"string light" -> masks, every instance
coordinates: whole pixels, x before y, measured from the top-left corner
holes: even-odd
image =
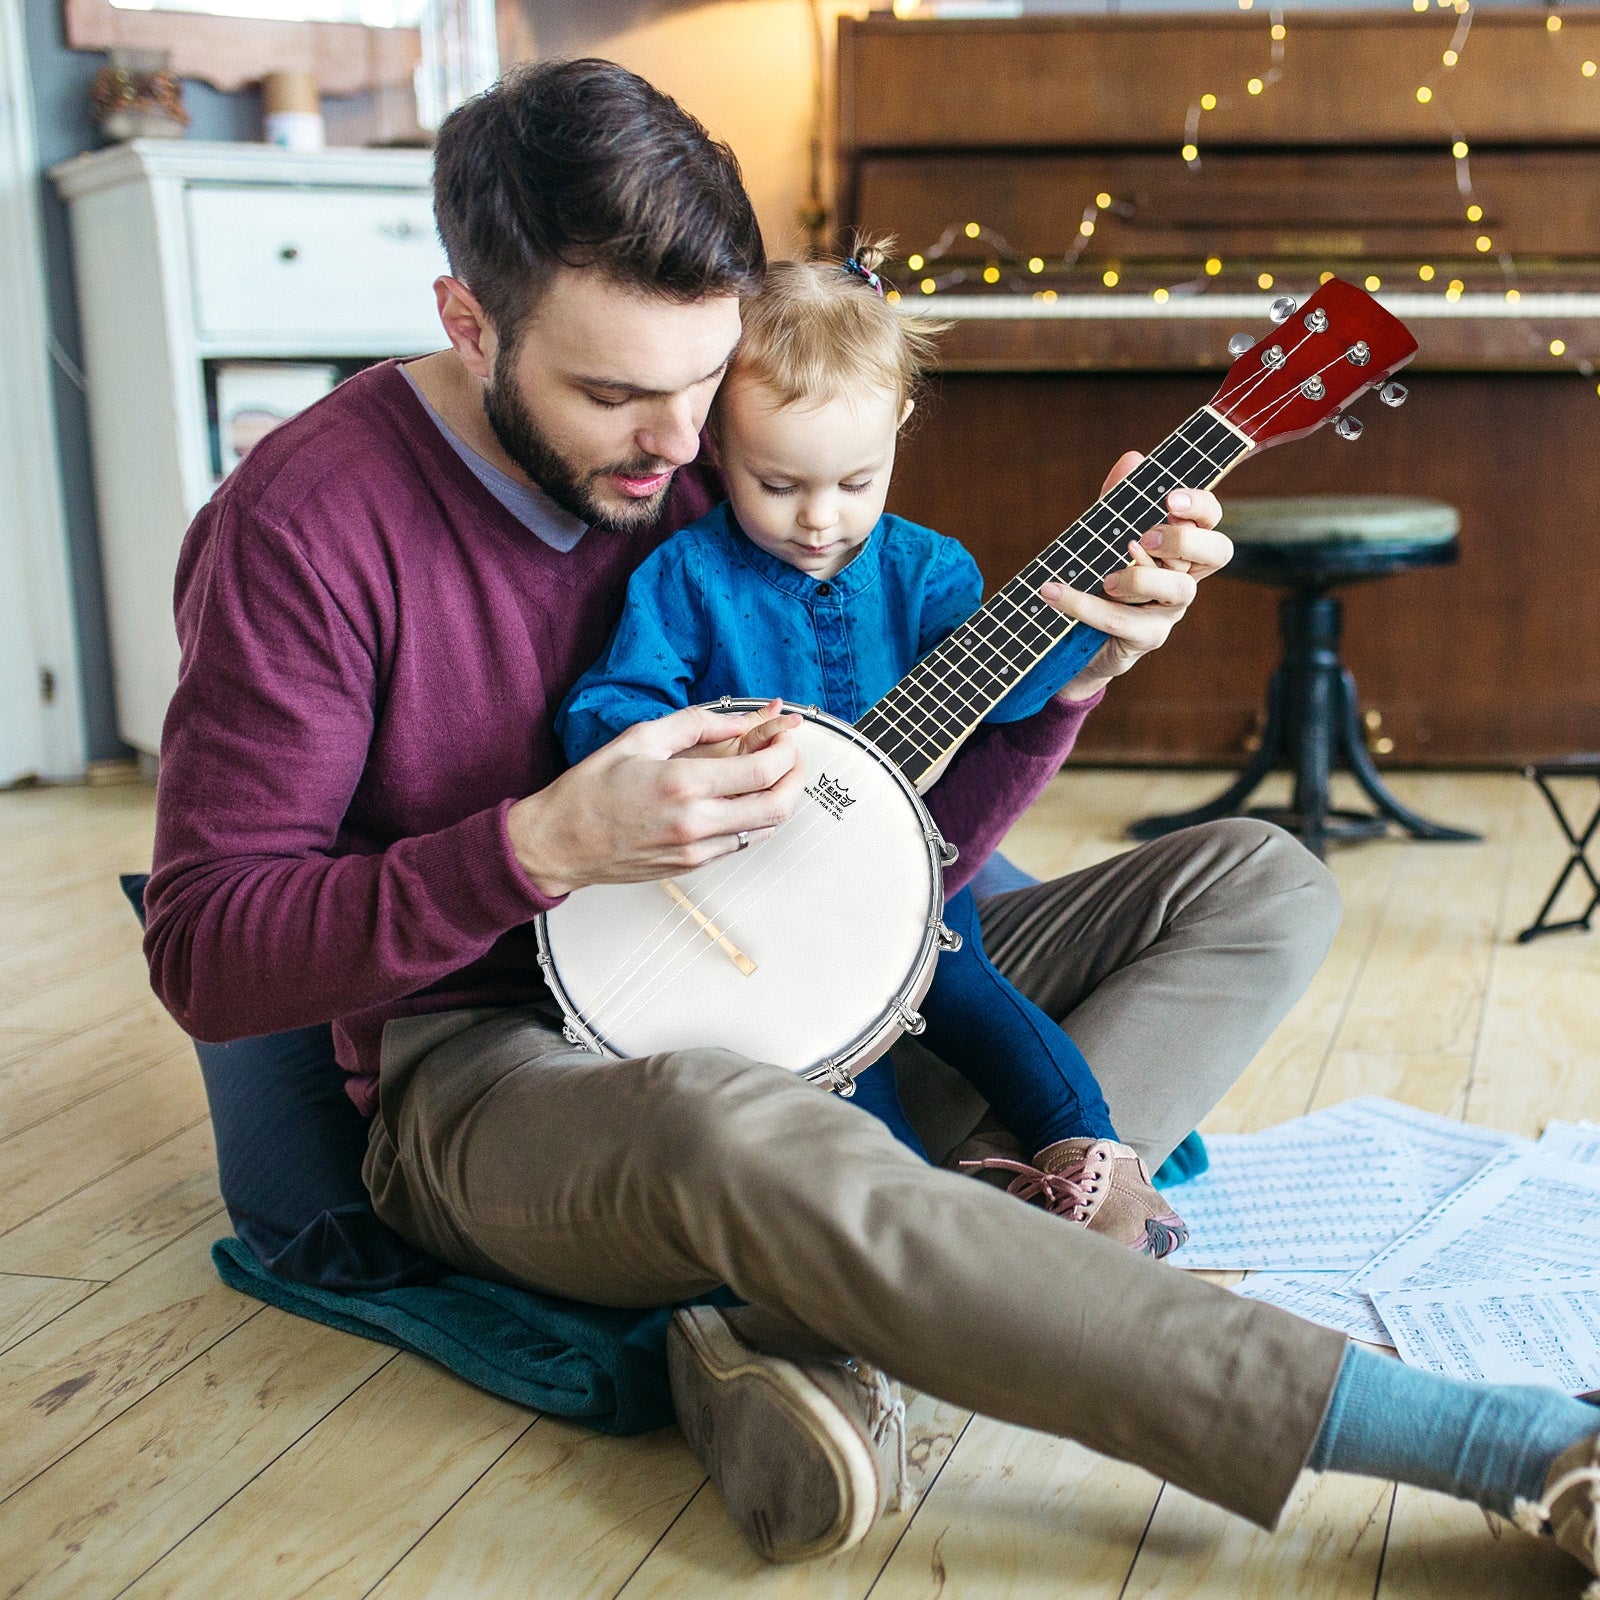
[[[1258,275],[1257,282],[1259,288],[1266,291],[1274,286],[1274,278],[1272,274],[1267,272],[1263,272]]]
[[[1426,105],[1432,101],[1433,91],[1428,85],[1418,86],[1415,92],[1415,97],[1418,103]]]
[[[1169,291],[1163,287],[1158,287],[1152,293],[1152,298],[1155,303],[1160,304],[1166,304],[1170,298]]]
[[[1381,279],[1376,275],[1369,274],[1364,281],[1366,289],[1370,292],[1376,292],[1381,286]]]
[[[1520,302],[1521,296],[1520,291],[1513,287],[1505,290],[1505,298],[1508,303],[1513,304]]]
[[[998,265],[991,264],[985,267],[982,275],[984,283],[993,284],[999,281],[1001,274]]]
[[[1558,358],[1562,356],[1566,353],[1566,343],[1562,340],[1557,338],[1551,340],[1549,344],[1549,351],[1552,356]]]
[[[1206,260],[1204,270],[1208,276],[1215,277],[1223,271],[1223,264],[1219,257],[1212,256]]]
[[[907,268],[913,272],[920,272],[924,265],[924,256],[914,253],[907,258]]]
[[[1097,208],[1104,210],[1110,207],[1112,203],[1112,196],[1107,192],[1102,191],[1095,196],[1095,204]]]
[[[936,291],[937,285],[935,280],[931,277],[927,277],[922,279],[919,286],[921,291],[924,295],[931,295]]]
[[[1445,298],[1453,303],[1460,299],[1464,289],[1464,283],[1458,279],[1452,279],[1447,288]]]
[[[982,231],[980,225],[974,221],[966,224],[963,231],[968,239],[977,239]]]
[[[1466,217],[1469,222],[1476,222],[1481,221],[1483,214],[1482,206],[1476,204],[1468,205],[1466,212]]]
[[[1414,11],[1421,13],[1428,11],[1428,0],[1412,0],[1412,6]]]
[[[1079,232],[1080,236],[1086,239],[1092,237],[1095,231],[1096,225],[1092,219],[1086,219],[1080,223]]]
[[[1286,26],[1281,22],[1274,22],[1270,30],[1271,38],[1275,41],[1283,41],[1286,37]]]
[[[1469,146],[1465,140],[1456,140],[1452,146],[1452,156],[1458,160],[1463,159],[1469,154]]]
[[[901,293],[896,289],[889,289],[885,295],[885,300],[891,304],[899,304],[901,300]]]
[[[1042,273],[1045,265],[1043,258],[1036,256],[1032,256],[1027,263],[1030,272],[1036,274]]]
[[[1187,163],[1194,163],[1198,158],[1198,147],[1192,143],[1187,143],[1182,148],[1181,153],[1183,160]]]
[[[1110,288],[1116,287],[1120,280],[1120,273],[1115,268],[1107,268],[1102,275],[1102,282],[1105,287]]]
[[[1418,269],[1418,275],[1422,282],[1431,282],[1435,276],[1435,270],[1431,264],[1421,264]]]
[[[1246,86],[1248,93],[1253,96],[1259,96],[1263,91],[1265,86],[1262,79],[1253,77],[1248,82]]]
[[[1547,30],[1552,34],[1560,31],[1562,27],[1562,18],[1558,15],[1552,14],[1547,17],[1545,25]]]
[[[1486,234],[1477,236],[1475,242],[1475,246],[1480,253],[1488,253],[1492,248],[1492,238]]]
[[[1199,102],[1202,110],[1209,112],[1215,110],[1217,106],[1217,97],[1210,92],[1201,95]],[[1585,63],[1587,75],[1592,75],[1587,70],[1593,63]]]
[[[1596,61],[1590,60],[1585,60],[1582,64],[1581,69],[1582,75],[1587,78],[1591,78],[1595,77],[1598,69]]]
[[[1443,65],[1448,68],[1452,68],[1457,65],[1459,58],[1458,52],[1453,49],[1447,49],[1443,52],[1442,59]]]
[[[1319,285],[1325,284],[1332,280],[1334,276],[1333,271],[1325,270],[1319,276]]]

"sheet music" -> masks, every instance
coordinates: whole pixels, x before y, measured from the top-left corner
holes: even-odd
[[[1304,1118],[1255,1135],[1207,1136],[1210,1170],[1170,1191],[1169,1197],[1189,1228],[1189,1240],[1171,1259],[1186,1269],[1352,1270],[1362,1265],[1427,1209],[1410,1154],[1395,1138],[1376,1129],[1358,1130],[1337,1118]]]
[[[1549,1286],[1476,1285],[1434,1290],[1375,1291],[1372,1297],[1394,1338],[1401,1358],[1412,1366],[1470,1381],[1546,1384],[1575,1394],[1600,1387],[1600,1276],[1584,1282]]]
[[[1393,1348],[1395,1344],[1366,1294],[1345,1288],[1346,1275],[1341,1272],[1267,1272],[1255,1272],[1233,1288],[1237,1295],[1270,1303],[1301,1317],[1367,1343]]]
[[[1490,1163],[1427,1216],[1350,1277],[1347,1286],[1374,1295],[1380,1290],[1439,1289],[1472,1283],[1500,1285],[1566,1281],[1591,1277],[1600,1265],[1600,1168],[1564,1161],[1535,1149],[1532,1153],[1508,1154]]]
[[[1532,1150],[1532,1141],[1501,1130],[1471,1125],[1381,1097],[1363,1097],[1313,1113],[1305,1121],[1324,1119],[1383,1130],[1399,1140],[1412,1154],[1426,1209],[1431,1209],[1498,1155],[1508,1150]]]
[[[1536,1147],[1540,1152],[1582,1164],[1600,1164],[1600,1128],[1588,1121],[1573,1124],[1555,1119],[1547,1125]]]

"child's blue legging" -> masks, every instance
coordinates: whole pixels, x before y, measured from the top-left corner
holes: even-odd
[[[940,956],[932,984],[920,1007],[928,1025],[921,1042],[974,1085],[1030,1157],[1057,1140],[1075,1137],[1117,1138],[1101,1090],[1081,1052],[1059,1025],[1001,975],[984,952],[975,899],[965,888],[946,904],[944,923],[962,936],[962,948]],[[855,1103],[881,1118],[900,1140],[918,1153],[924,1153],[899,1104],[890,1063],[881,1061],[858,1076]]]

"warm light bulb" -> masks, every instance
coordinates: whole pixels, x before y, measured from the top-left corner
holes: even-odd
[[[1335,276],[1332,271],[1323,271],[1319,276],[1319,284],[1325,284],[1332,280]]]
[[[1492,249],[1492,240],[1490,236],[1486,235],[1479,235],[1475,241],[1475,246],[1480,253],[1486,253]]]
[[[1095,204],[1097,208],[1103,210],[1111,206],[1112,202],[1112,196],[1107,192],[1098,192],[1095,198]]]
[[[1163,287],[1159,287],[1154,290],[1152,294],[1152,298],[1156,303],[1161,304],[1167,303],[1170,297],[1167,289]]]
[[[1553,357],[1562,357],[1566,352],[1566,343],[1562,340],[1558,338],[1550,340],[1549,351]]]
[[[1271,36],[1274,41],[1283,41],[1286,37],[1286,26],[1281,23],[1273,23],[1271,30]]]
[[[1586,60],[1582,63],[1581,70],[1584,77],[1591,78],[1595,77],[1598,69],[1596,61],[1591,60]]]
[[[1057,299],[1057,292],[1052,289],[1046,289],[1042,295],[1042,299],[1047,303],[1054,303]]]
[[[1248,11],[1252,9],[1254,0],[1238,0],[1239,9],[1243,11]]]
[[[1271,273],[1263,272],[1258,275],[1257,281],[1259,289],[1266,290],[1273,287],[1274,279]]]
[[[1435,270],[1430,264],[1419,265],[1418,274],[1422,282],[1431,282],[1435,275]]]
[[[1183,146],[1181,152],[1182,157],[1185,162],[1192,162],[1198,159],[1198,149],[1196,145],[1190,143]]]
[[[1027,264],[1029,271],[1036,274],[1041,273],[1044,269],[1045,263],[1043,258],[1036,256],[1030,258]]]
[[[914,272],[920,271],[924,265],[924,257],[920,254],[914,253],[907,258],[907,265],[908,269]]]
[[[1462,140],[1456,140],[1452,146],[1452,156],[1459,160],[1466,157],[1469,152],[1469,147],[1466,141]]]
[[[1095,223],[1091,220],[1084,220],[1079,227],[1079,232],[1082,237],[1087,238],[1092,237],[1095,231]]]
[[[1220,259],[1214,256],[1206,259],[1204,270],[1208,276],[1216,276],[1220,274],[1224,266]]]
[[[1546,27],[1548,31],[1552,33],[1559,32],[1562,26],[1562,20],[1560,16],[1556,15],[1549,15],[1546,20]]]
[[[894,304],[898,304],[901,299],[900,292],[896,289],[889,289],[884,296],[887,303]]]
[[[934,293],[936,289],[936,283],[934,279],[930,277],[922,279],[919,286],[922,293],[926,295],[930,295]]]
[[[1505,291],[1505,298],[1508,303],[1515,304],[1520,302],[1521,296],[1520,291],[1515,288],[1510,288]]]
[[[1443,65],[1447,67],[1453,67],[1459,62],[1459,57],[1458,52],[1453,49],[1448,49],[1443,52],[1442,59]]]
[[[919,0],[893,0],[892,10],[895,17],[903,19],[912,16],[917,9]]]
[[[979,224],[975,221],[966,223],[964,228],[964,232],[967,238],[972,239],[978,238],[982,230]]]
[[[1433,97],[1433,92],[1431,88],[1425,85],[1417,88],[1415,95],[1417,101],[1421,104],[1426,104],[1430,103]]]
[[[993,265],[989,265],[984,269],[983,276],[983,280],[987,283],[992,284],[998,282],[1001,276],[999,268]]]
[[[1102,282],[1105,287],[1112,288],[1116,286],[1120,280],[1120,276],[1117,270],[1108,268],[1102,275]]]
[[[1364,280],[1365,288],[1370,292],[1376,292],[1381,286],[1381,279],[1376,275],[1369,274]]]
[[[1217,97],[1213,94],[1208,92],[1202,95],[1199,103],[1202,110],[1207,112],[1215,110],[1217,105]]]
[[[1461,280],[1451,280],[1446,292],[1446,299],[1452,303],[1458,301],[1461,297],[1464,289],[1464,285]]]
[[[1425,12],[1428,8],[1428,0],[1412,0],[1413,10],[1417,12]]]
[[[1481,206],[1477,204],[1470,204],[1466,212],[1466,217],[1469,222],[1477,222],[1481,220],[1483,215],[1483,211]]]
[[[1253,96],[1258,96],[1263,92],[1264,84],[1260,78],[1251,78],[1247,83],[1247,92]]]

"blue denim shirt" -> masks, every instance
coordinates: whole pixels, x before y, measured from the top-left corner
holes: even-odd
[[[957,541],[895,516],[885,515],[852,560],[832,578],[820,581],[769,555],[742,533],[726,501],[661,545],[633,572],[622,617],[600,661],[579,679],[558,712],[555,729],[571,761],[578,761],[631,725],[722,696],[774,698],[818,707],[853,724],[923,656],[973,613],[981,601],[982,582],[976,561]],[[993,709],[988,721],[1018,721],[1035,713],[1086,665],[1106,636],[1080,624]]]

